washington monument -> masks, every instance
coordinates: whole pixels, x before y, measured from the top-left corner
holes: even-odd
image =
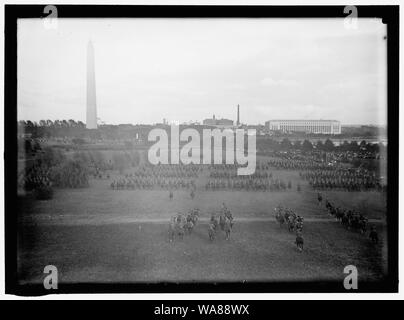
[[[86,124],[86,129],[97,129],[97,121],[96,98],[95,75],[94,54],[94,50],[93,45],[91,41],[89,41],[87,47],[87,101]]]

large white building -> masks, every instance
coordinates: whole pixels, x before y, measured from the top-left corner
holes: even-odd
[[[308,133],[323,134],[341,134],[341,125],[339,121],[335,120],[270,120],[265,123],[266,127],[269,131],[296,132]]]

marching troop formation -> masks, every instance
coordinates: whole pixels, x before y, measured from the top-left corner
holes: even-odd
[[[304,172],[300,172],[300,177],[308,181],[311,186],[315,189],[335,189],[348,191],[377,190],[381,190],[382,188],[380,181],[375,175],[376,174],[363,169],[358,170],[347,168],[348,169],[329,170],[313,170]]]
[[[119,179],[115,180],[111,182],[110,186],[112,190],[124,190],[147,189],[165,189],[169,190],[174,189],[195,189],[195,182],[194,180],[175,178],[165,178],[167,179],[157,178],[152,179],[150,178],[138,178],[134,177],[129,174]]]
[[[275,168],[277,169],[294,170],[321,170],[329,168],[329,164],[308,158],[303,159],[305,160],[291,159],[272,159],[267,162],[267,166]]]
[[[193,165],[184,165],[180,164],[178,165],[159,165],[155,166],[147,165],[138,166],[134,172],[127,174],[120,178],[111,182],[111,189],[116,190],[122,190],[127,189],[131,190],[138,189],[153,189],[157,188],[164,189],[195,189],[195,180],[198,176],[201,169],[199,166]]]
[[[88,171],[86,167],[79,162],[70,160],[68,160],[58,165],[50,167],[43,165],[34,165],[25,171],[21,172],[18,177],[18,186],[28,191],[49,188],[53,186],[64,188],[79,188],[88,186]]]
[[[210,180],[206,183],[205,188],[207,190],[227,190],[266,191],[283,191],[291,188],[292,186],[290,180],[286,185],[286,182],[282,180],[278,179],[265,179],[261,178],[257,179],[250,176],[239,176],[234,178],[222,179],[216,179]]]
[[[209,172],[209,177],[212,178],[233,178],[238,176],[237,173],[238,166],[236,165],[232,165],[226,164],[224,165],[217,165],[209,166],[210,174]],[[255,178],[262,179],[272,178],[272,174],[273,173],[269,172],[270,167],[266,164],[259,162],[257,162],[255,171],[251,176]]]
[[[19,187],[29,191],[37,188],[49,186],[53,185],[50,179],[50,169],[44,166],[39,165],[35,165],[30,168],[24,172],[21,172],[18,176],[18,185]]]
[[[273,178],[272,172],[269,171],[270,168],[268,164],[264,163],[258,162],[254,174],[246,176],[237,176],[237,166],[233,165],[217,165],[210,168],[209,179],[205,186],[205,190],[240,190],[263,191],[274,191],[285,190],[292,187],[291,182],[287,183],[280,179]]]

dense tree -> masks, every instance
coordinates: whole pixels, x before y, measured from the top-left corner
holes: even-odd
[[[346,140],[340,145],[339,149],[344,152],[349,151],[350,149],[350,145],[348,141]]]
[[[326,151],[330,151],[328,152],[334,151],[335,147],[333,142],[329,139],[327,139],[324,144],[324,150]]]
[[[55,186],[66,188],[81,188],[89,186],[88,177],[88,172],[87,167],[85,162],[78,159],[71,159],[73,160],[68,160],[57,166],[52,168],[52,174],[51,178]]]
[[[316,144],[316,149],[319,150],[324,150],[324,145],[322,141],[320,140],[318,140]]]
[[[357,142],[358,141],[351,141],[350,146],[350,151],[355,151],[353,152],[359,151],[359,146]]]
[[[310,151],[314,148],[313,147],[312,143],[308,140],[304,140],[303,144],[302,145],[303,150],[306,151]]]
[[[37,161],[42,165],[46,166],[48,168],[55,166],[65,161],[66,157],[62,151],[60,149],[56,148],[48,147],[44,147],[42,152],[38,157]]]
[[[114,169],[115,169],[119,170],[120,174],[123,174],[124,171],[129,168],[131,163],[127,156],[126,156],[122,153],[115,153],[113,157],[113,161]]]
[[[362,140],[359,145],[360,150],[366,150],[367,144],[368,143],[364,140]]]
[[[302,148],[302,142],[300,140],[296,140],[295,142],[294,140],[293,147],[293,148],[297,150],[301,150]]]
[[[291,142],[288,138],[284,138],[281,143],[281,148],[284,150],[290,150],[292,148],[292,144]]]

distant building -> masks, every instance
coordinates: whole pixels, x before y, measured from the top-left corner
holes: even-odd
[[[322,134],[341,134],[341,125],[339,121],[333,120],[270,120],[265,123],[265,125],[269,131],[295,132],[307,133]]]
[[[256,135],[264,135],[265,133],[265,126],[261,124],[257,124],[259,125],[249,125],[243,126],[243,129],[247,129],[247,130],[251,129],[255,129],[256,131]]]
[[[233,120],[225,119],[217,119],[216,120],[215,115],[213,115],[213,118],[203,120],[203,125],[211,126],[219,128],[228,128],[233,127],[234,123]]]

